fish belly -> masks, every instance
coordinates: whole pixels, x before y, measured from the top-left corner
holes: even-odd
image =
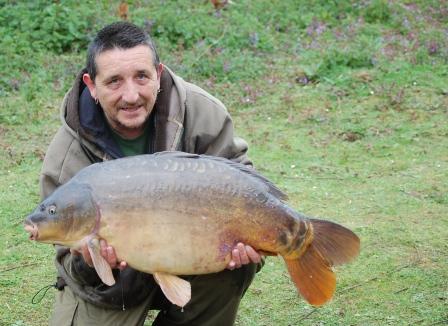
[[[222,233],[219,223],[207,221],[211,218],[205,215],[189,216],[175,212],[164,212],[163,216],[156,214],[138,214],[130,212],[125,216],[108,215],[103,217],[99,236],[107,240],[108,244],[114,247],[119,259],[126,261],[132,268],[149,273],[162,272],[179,275],[190,275],[211,273],[223,270],[230,259],[228,246],[223,241]],[[238,241],[235,233],[233,239],[226,239],[227,243]]]
[[[290,244],[290,227],[296,228],[297,222],[291,218],[280,216],[274,211],[266,209],[255,209],[248,206],[242,207],[240,203],[221,207],[217,205],[202,205],[199,201],[196,206],[177,204],[177,208],[172,207],[161,210],[153,207],[145,209],[132,209],[130,205],[125,209],[103,209],[100,230],[98,235],[114,247],[120,260],[125,260],[132,268],[149,273],[162,272],[178,275],[192,275],[212,273],[223,270],[230,260],[230,254],[235,245],[240,242],[250,245],[257,250],[282,254]]]

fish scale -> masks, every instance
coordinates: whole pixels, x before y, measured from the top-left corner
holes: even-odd
[[[310,303],[317,306],[327,302],[335,291],[335,277],[331,266],[347,262],[359,253],[359,239],[353,232],[333,222],[308,218],[294,210],[286,204],[287,196],[267,179],[249,167],[221,158],[177,152],[165,152],[157,154],[136,156],[94,164],[82,170],[67,183],[60,187],[52,194],[26,219],[25,227],[33,240],[77,248],[87,245],[96,269],[103,282],[109,285],[115,282],[109,267],[99,253],[98,240],[103,238],[113,247],[119,259],[127,262],[130,267],[154,275],[168,299],[179,305],[185,305],[190,297],[188,284],[175,275],[196,275],[222,271],[230,261],[231,251],[239,241],[265,254],[282,256],[299,293]]]

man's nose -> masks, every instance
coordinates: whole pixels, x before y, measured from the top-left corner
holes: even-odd
[[[138,86],[133,83],[132,81],[129,81],[125,83],[123,90],[122,97],[123,101],[129,104],[134,104],[138,101],[139,97],[139,91]]]

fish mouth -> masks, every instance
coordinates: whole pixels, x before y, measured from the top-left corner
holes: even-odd
[[[25,221],[25,223],[24,227],[25,231],[29,233],[29,239],[32,240],[37,240],[38,238],[38,230],[37,226],[33,223],[29,221]]]

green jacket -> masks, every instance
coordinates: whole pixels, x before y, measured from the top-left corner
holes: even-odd
[[[252,164],[246,156],[247,142],[234,136],[233,123],[224,105],[218,100],[197,86],[185,81],[166,68],[161,76],[161,89],[149,120],[150,126],[150,135],[148,153],[171,150],[225,157],[244,164]],[[78,75],[73,86],[66,95],[63,101],[61,111],[62,124],[49,146],[44,160],[40,178],[41,196],[43,200],[59,186],[67,182],[81,169],[93,163],[121,157],[122,153],[112,139],[101,108],[95,104],[82,80],[83,69]],[[101,283],[94,269],[90,268],[80,256],[71,255],[67,248],[57,247],[56,264],[59,275],[78,296],[87,301],[105,308],[122,309],[122,289],[127,308],[140,303],[147,295],[145,284],[152,281],[152,276],[129,268],[115,275],[117,282],[112,288]]]

